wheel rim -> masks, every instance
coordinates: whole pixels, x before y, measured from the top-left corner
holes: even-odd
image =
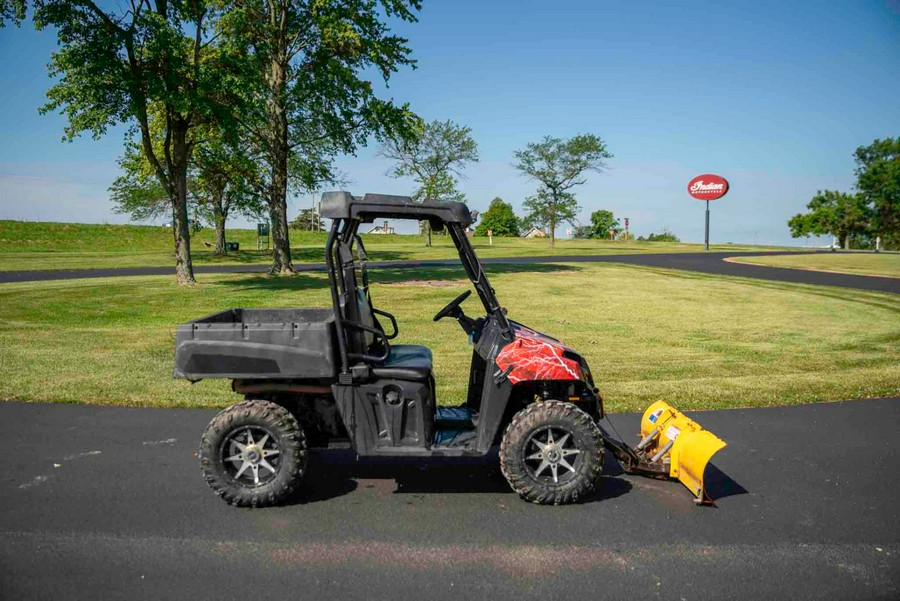
[[[265,428],[258,426],[244,426],[231,431],[224,439],[220,451],[223,466],[227,474],[239,484],[250,487],[262,486],[274,479],[280,470],[281,464],[281,449],[275,436]]]
[[[567,482],[576,476],[581,465],[583,452],[578,447],[572,432],[565,428],[556,425],[539,427],[529,436],[523,448],[524,463],[529,474],[535,481],[559,484]]]

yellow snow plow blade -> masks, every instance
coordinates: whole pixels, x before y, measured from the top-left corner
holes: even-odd
[[[695,496],[698,503],[711,503],[704,489],[704,471],[712,456],[727,445],[726,443],[663,401],[658,401],[650,406],[644,413],[641,423],[641,441],[636,449],[651,457],[651,462],[655,464],[668,462],[669,476],[682,482]]]

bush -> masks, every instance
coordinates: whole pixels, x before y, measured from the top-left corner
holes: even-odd
[[[658,234],[654,233],[649,234],[645,239],[643,236],[637,238],[638,241],[663,242],[680,242],[680,239],[665,227],[662,232]]]

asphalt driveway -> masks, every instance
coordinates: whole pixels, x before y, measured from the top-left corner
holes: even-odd
[[[707,475],[717,508],[696,507],[681,484],[621,475],[610,461],[599,492],[582,505],[543,508],[525,503],[509,491],[492,456],[482,460],[401,461],[358,459],[350,450],[315,453],[306,486],[289,506],[260,510],[235,509],[224,504],[204,485],[195,453],[200,434],[214,412],[205,410],[122,408],[0,402],[0,451],[4,467],[0,480],[0,598],[111,598],[518,599],[525,597],[584,599],[764,599],[896,599],[900,594],[900,528],[897,433],[900,429],[900,399],[876,399],[828,404],[706,412],[690,415],[729,443]],[[612,416],[623,435],[638,430],[638,415]]]

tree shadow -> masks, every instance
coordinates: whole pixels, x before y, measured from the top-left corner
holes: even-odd
[[[413,282],[424,285],[434,282],[447,282],[459,280],[469,280],[462,266],[432,265],[403,267],[369,267],[370,282],[374,292],[379,286]],[[221,284],[245,290],[312,290],[329,288],[329,280],[323,272],[301,272],[293,276],[274,276],[266,274],[242,274],[219,280]],[[553,264],[534,264],[530,265],[505,264],[488,266],[486,270],[489,275],[528,273],[551,273],[580,270],[582,268]]]
[[[210,251],[201,251],[192,251],[191,256],[192,262],[199,265],[216,265],[224,263],[257,264],[272,260],[272,251],[267,251],[243,250],[235,252],[229,252],[223,255],[217,255]]]
[[[263,264],[272,260],[273,254],[272,249],[230,251],[223,255],[217,255],[211,250],[201,248],[193,250],[191,254],[192,261],[199,265],[214,265],[224,263],[255,264]],[[293,247],[291,251],[292,260],[297,263],[309,263],[324,265],[325,259],[325,247]],[[415,251],[376,250],[369,251],[368,257],[371,262],[388,261],[416,260],[417,255]],[[447,258],[453,261],[453,256]]]
[[[411,267],[378,267],[369,269],[372,285],[398,283],[407,282],[411,280],[434,281],[445,281],[463,279],[469,279],[461,265],[448,266],[444,265],[435,265],[433,266]],[[579,271],[583,268],[556,264],[493,264],[484,266],[488,276],[525,273],[553,273],[571,271]]]

